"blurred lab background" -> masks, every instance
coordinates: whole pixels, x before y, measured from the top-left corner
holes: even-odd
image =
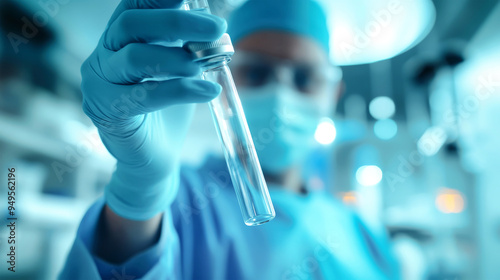
[[[309,158],[312,172],[310,186],[327,189],[342,202],[359,212],[373,229],[388,232],[402,268],[403,279],[500,279],[500,147],[500,2],[495,0],[355,0],[349,1],[323,0],[329,14],[332,36],[332,59],[343,71],[343,92],[334,119],[325,119],[315,132],[319,150]],[[0,269],[0,279],[54,279],[61,268],[73,241],[78,224],[88,206],[100,195],[114,168],[114,159],[107,153],[90,121],[81,111],[80,65],[95,47],[108,19],[119,1],[78,0],[1,0],[0,7],[0,162],[4,179],[7,168],[15,167],[18,178],[17,201],[19,221],[17,231],[17,271],[14,275],[5,269]],[[184,161],[189,164],[199,164],[206,153],[220,153],[220,148],[207,106],[201,103],[198,107],[184,150]],[[242,0],[213,0],[210,7],[223,17]],[[5,227],[0,229],[0,255],[5,256],[7,232]],[[6,204],[6,190],[0,191],[0,206]]]

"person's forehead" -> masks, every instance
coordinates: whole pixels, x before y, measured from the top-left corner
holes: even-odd
[[[326,52],[314,41],[306,37],[280,31],[262,31],[250,35],[240,40],[235,47],[237,53],[238,50],[260,54],[271,57],[293,61],[308,63],[325,63],[328,58]]]

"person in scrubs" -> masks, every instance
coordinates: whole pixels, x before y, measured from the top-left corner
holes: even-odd
[[[314,148],[314,132],[321,118],[332,115],[338,92],[339,70],[329,62],[329,36],[325,14],[320,5],[312,0],[249,0],[232,13],[227,23],[216,16],[180,10],[181,0],[122,1],[113,15],[96,49],[82,66],[83,109],[97,127],[103,143],[117,160],[116,169],[101,198],[92,205],[82,220],[60,279],[353,279],[399,279],[399,273],[387,239],[372,232],[357,215],[336,201],[328,191],[310,187],[300,171]],[[189,123],[190,111],[174,105],[206,102],[217,96],[221,89],[219,85],[199,79],[200,68],[185,50],[170,43],[178,41],[213,41],[227,31],[231,37],[236,50],[231,66],[248,123],[276,211],[275,220],[261,226],[249,227],[243,223],[226,164],[223,158],[211,155],[200,167],[183,166],[178,160],[180,147]],[[147,78],[163,78],[157,82]]]

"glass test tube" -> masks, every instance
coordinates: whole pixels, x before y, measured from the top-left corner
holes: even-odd
[[[222,93],[210,102],[209,105],[220,141],[221,141],[229,171],[245,224],[251,226],[263,224],[275,218],[275,213],[250,133],[231,73],[227,65],[231,57],[227,52],[220,55],[214,54],[203,56],[198,60],[204,71],[202,77],[206,80],[216,82],[222,86]],[[184,9],[211,12],[205,0],[190,0],[184,2]],[[220,41],[210,44],[195,44],[190,49],[208,51],[204,47],[208,48],[221,43],[223,47],[232,47],[228,34],[224,34]]]

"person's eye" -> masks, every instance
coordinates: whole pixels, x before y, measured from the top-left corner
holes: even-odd
[[[304,93],[312,93],[310,92],[313,86],[313,75],[311,70],[307,68],[303,67],[295,69],[294,78],[294,82],[297,89]]]
[[[272,73],[272,69],[266,66],[260,65],[256,65],[254,66],[249,66],[245,67],[243,76],[246,85],[255,87],[264,85],[269,79],[269,78]]]

